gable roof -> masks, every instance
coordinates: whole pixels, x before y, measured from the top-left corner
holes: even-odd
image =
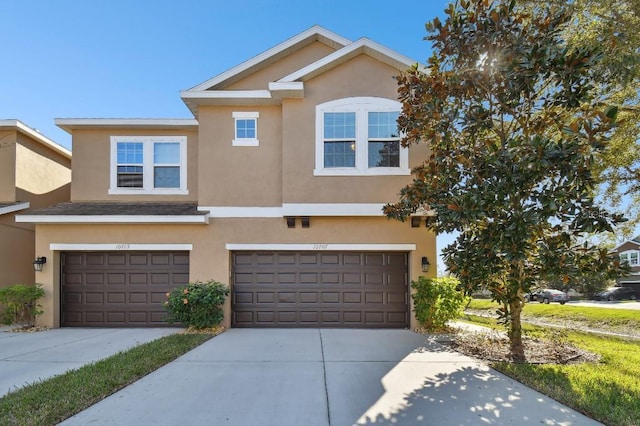
[[[186,92],[218,89],[221,86],[230,84],[243,78],[302,48],[316,41],[318,41],[336,49],[341,48],[351,43],[351,41],[328,30],[322,27],[315,25],[307,30],[248,60],[202,83],[187,90]]]
[[[640,236],[637,236],[633,238],[633,239],[625,241],[617,246],[612,250],[616,251],[620,249],[620,248],[626,244],[630,243],[640,247]]]
[[[278,80],[279,83],[288,83],[296,81],[305,81],[312,78],[349,60],[361,54],[366,54],[386,64],[398,69],[406,69],[417,63],[408,57],[398,53],[378,43],[363,37],[339,50],[293,73]]]
[[[283,98],[300,98],[304,96],[304,82],[343,63],[361,54],[368,55],[399,70],[404,70],[418,63],[411,59],[367,38],[361,38],[354,42],[339,36],[319,26],[314,26],[308,30],[219,75],[190,89],[181,92],[181,98],[196,117],[199,105],[258,105],[279,104]],[[335,48],[334,52],[274,82],[270,82],[267,90],[222,90],[226,86],[247,76],[304,47],[314,41],[320,41]]]
[[[0,129],[4,128],[16,131],[29,137],[42,145],[63,156],[68,159],[71,159],[71,151],[42,134],[37,130],[30,127],[18,120],[14,119],[2,119],[0,122]]]

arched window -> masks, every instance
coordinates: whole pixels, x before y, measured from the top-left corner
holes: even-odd
[[[400,137],[397,125],[397,120],[402,106],[398,101],[373,97],[353,97],[331,101],[316,106],[316,164],[314,175],[344,176],[353,175],[409,175],[408,150],[400,145]]]

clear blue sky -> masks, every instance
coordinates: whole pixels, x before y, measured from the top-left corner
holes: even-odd
[[[422,39],[426,34],[424,24],[437,16],[443,16],[448,0],[424,0],[406,4],[375,0],[246,0],[242,1],[194,0],[158,0],[148,1],[112,0],[0,0],[0,41],[2,60],[0,67],[0,118],[20,120],[67,147],[71,144],[70,135],[55,126],[53,118],[73,118],[192,117],[179,96],[179,91],[193,87],[317,24],[352,40],[367,37],[415,60],[424,63],[430,52],[430,44]]]

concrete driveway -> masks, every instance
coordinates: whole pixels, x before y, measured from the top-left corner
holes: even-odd
[[[379,425],[594,425],[598,423],[490,369],[483,363],[459,354],[424,336],[404,330],[263,329],[230,329],[180,358],[64,422],[65,425],[180,425],[306,425],[310,426]]]
[[[179,331],[179,328],[112,329],[62,328],[31,333],[13,332],[7,327],[0,327],[0,397],[25,385],[55,376],[109,356],[132,347]]]

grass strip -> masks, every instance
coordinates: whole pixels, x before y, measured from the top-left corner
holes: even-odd
[[[609,329],[640,328],[640,316],[638,310],[604,308],[583,306],[552,304],[542,304],[535,302],[525,304],[522,314],[523,318],[536,318],[542,320],[546,319],[556,323],[564,321],[579,322],[584,328]],[[497,303],[487,300],[473,299],[467,308],[479,311],[488,311],[486,312],[494,315],[499,306]]]
[[[547,364],[516,364],[503,362],[491,364],[493,368],[534,389],[606,425],[617,426],[638,426],[640,417],[640,342],[636,341],[576,332],[568,332],[566,337],[572,344],[602,356],[601,363],[586,363],[569,365]],[[500,328],[495,319],[471,315],[467,317],[469,322],[493,328]],[[523,323],[525,333],[539,334],[544,328]]]
[[[185,332],[171,335],[137,346],[104,359],[67,372],[49,379],[25,386],[0,398],[0,425],[54,425],[81,411],[159,368],[213,337],[214,333],[189,334]]]

